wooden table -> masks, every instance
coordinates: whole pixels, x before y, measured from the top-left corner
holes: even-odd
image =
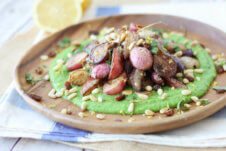
[[[3,45],[6,41],[15,36],[28,30],[34,26],[32,19],[32,6],[35,0],[1,0],[0,7],[0,17],[2,20],[0,23],[0,45]],[[76,148],[53,142],[51,142],[36,140],[20,138],[0,138],[0,151],[38,151],[40,150],[45,151],[50,150],[59,151],[63,150],[68,151],[80,151],[83,149]],[[14,60],[14,55],[7,56],[8,52],[5,52],[6,45],[9,50],[10,41],[8,41],[0,50],[0,62],[1,66],[0,69],[1,75],[0,79],[1,83],[0,94],[1,95],[12,80],[12,72],[14,71],[9,70],[14,68],[14,64],[8,66],[4,66],[5,63],[9,62],[9,60]],[[150,0],[138,0],[140,1],[122,0],[118,1],[118,0],[112,1],[114,0],[93,0],[93,6],[108,5],[120,5],[128,3],[136,4],[137,3],[142,4],[146,4],[146,3],[150,4]],[[152,149],[157,150],[161,150],[165,151],[172,150],[182,150],[177,148],[152,145]],[[133,147],[133,145],[137,145],[145,150],[150,149],[147,145],[132,143],[129,144],[125,142],[124,144],[127,148],[131,150]],[[32,42],[28,36],[28,40],[20,43],[24,45]],[[181,149],[190,151],[193,150],[198,150],[196,149]],[[119,143],[119,142],[114,142],[115,146],[119,145]],[[152,0],[151,3],[157,2],[157,0]],[[96,148],[95,143],[92,147]],[[11,41],[17,41],[17,38]],[[219,150],[226,150],[224,149],[216,149]],[[206,150],[212,150],[211,148]],[[163,1],[166,2],[170,0]],[[164,0],[160,0],[161,2]],[[121,141],[120,145],[122,145]]]

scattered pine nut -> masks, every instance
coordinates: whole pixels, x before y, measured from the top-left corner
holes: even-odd
[[[67,114],[67,109],[65,108],[64,107],[61,111],[62,114]]]
[[[152,92],[152,86],[149,85],[145,87],[145,90],[150,92],[151,90]]]
[[[176,74],[176,77],[179,78],[183,77],[183,74],[180,72]]]
[[[56,90],[54,89],[52,89],[48,94],[49,97],[55,99],[56,99],[55,92],[56,94]]]
[[[178,57],[180,57],[184,54],[183,53],[182,51],[179,51],[174,54],[174,55]]]
[[[191,93],[191,91],[189,90],[182,90],[181,93],[182,95],[187,96],[185,95],[190,95]]]
[[[169,108],[167,106],[166,108],[162,108],[159,112],[162,114],[164,114]]]
[[[129,113],[132,113],[134,110],[134,103],[132,101],[129,105],[128,110]]]
[[[191,73],[193,73],[194,70],[192,69],[186,69],[185,71],[184,69],[184,74]]]
[[[184,104],[185,107],[190,108],[191,108],[191,105],[186,103],[187,104]]]
[[[123,42],[125,40],[126,36],[126,34],[124,33],[122,33],[120,38],[120,42]]]
[[[200,106],[201,104],[200,100],[199,102],[196,102],[196,106]]]
[[[77,91],[78,89],[76,88],[78,87],[74,87],[72,88],[67,92],[72,93],[78,92]]]
[[[132,50],[133,46],[134,48],[135,42],[132,42],[128,47],[129,50]]]
[[[60,91],[55,93],[55,96],[58,97],[62,97],[64,93],[64,89],[65,90],[63,87]]]
[[[129,124],[130,123],[134,121],[135,121],[135,119],[131,117],[131,118],[128,119]]]
[[[199,98],[196,96],[191,96],[192,101],[197,102],[199,101]]]
[[[41,58],[40,59],[44,61],[48,60],[49,57],[47,55],[43,55],[39,57]]]
[[[153,116],[155,113],[153,111],[149,110],[145,110],[145,115],[148,116]]]
[[[47,81],[49,81],[49,75],[48,74],[44,76],[43,79]]]
[[[137,47],[138,46],[144,43],[144,40],[143,39],[139,39],[136,43]]]
[[[97,99],[94,95],[90,95],[89,97],[91,101],[97,101]]]
[[[105,118],[105,115],[101,114],[97,114],[96,117],[97,119],[102,120]]]
[[[82,99],[82,101],[85,101],[90,100],[90,96],[88,94],[87,96],[83,96]]]
[[[190,81],[186,78],[184,78],[183,81],[184,84],[188,84],[189,82]]]
[[[79,117],[83,118],[87,116],[87,114],[83,112],[79,112],[78,115]]]
[[[77,96],[77,93],[70,93],[72,94],[68,95],[68,98],[69,100],[72,99]]]
[[[123,90],[122,93],[124,95],[128,95],[132,94],[133,91],[131,90]]]
[[[167,95],[167,93],[163,93],[160,97],[161,100],[162,98],[162,100],[166,99]]]
[[[226,64],[223,65],[223,70],[226,71]]]
[[[96,94],[100,92],[100,89],[98,88],[94,88],[96,89],[92,90],[92,94]]]
[[[136,93],[139,98],[143,100],[144,100],[148,99],[148,95],[141,93]]]
[[[87,103],[86,102],[82,102],[81,106],[81,110],[84,111],[87,109]]]
[[[57,64],[53,69],[54,71],[58,71],[62,66],[62,64]]]
[[[194,69],[194,72],[197,73],[203,73],[205,71],[202,69]]]
[[[102,96],[98,96],[97,101],[99,102],[103,102],[103,97]]]
[[[157,92],[160,97],[163,93],[163,91],[160,87],[157,91]]]

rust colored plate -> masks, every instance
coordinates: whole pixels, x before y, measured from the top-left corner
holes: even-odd
[[[79,128],[84,130],[107,133],[146,133],[163,131],[187,125],[196,122],[209,116],[224,107],[226,103],[226,94],[216,94],[214,90],[209,90],[207,94],[203,97],[210,99],[211,103],[202,107],[197,107],[193,105],[191,110],[182,114],[178,114],[171,117],[167,117],[158,114],[154,117],[150,119],[141,115],[136,115],[132,117],[135,120],[132,122],[127,122],[131,117],[129,116],[115,115],[106,115],[105,120],[98,120],[95,116],[90,114],[85,118],[81,118],[78,116],[79,108],[68,101],[61,99],[50,99],[47,95],[51,88],[50,82],[42,81],[31,87],[30,85],[26,84],[24,77],[25,73],[28,72],[34,73],[34,70],[39,66],[44,65],[48,66],[52,59],[45,61],[40,61],[40,56],[49,52],[54,48],[58,40],[66,36],[74,40],[79,41],[87,38],[90,30],[98,30],[104,27],[119,27],[125,24],[128,24],[132,22],[145,25],[161,21],[168,25],[160,24],[156,25],[156,27],[176,31],[185,32],[187,37],[193,39],[197,40],[209,48],[215,53],[223,53],[226,48],[226,35],[221,31],[208,25],[192,20],[173,16],[153,14],[154,15],[124,15],[101,18],[85,22],[71,26],[52,35],[33,46],[20,61],[16,69],[15,76],[17,89],[27,103],[35,110],[43,114],[53,120],[75,128]],[[226,74],[222,74],[217,77],[216,81],[221,85],[226,85]],[[34,93],[42,97],[43,101],[39,102],[32,99],[27,95],[29,93]],[[72,111],[72,115],[64,115],[59,112],[64,108],[68,108]],[[47,73],[47,70],[43,72]]]

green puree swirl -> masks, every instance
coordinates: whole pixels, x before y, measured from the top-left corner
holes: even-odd
[[[168,94],[165,100],[161,100],[155,91],[152,92],[147,100],[142,100],[137,97],[136,94],[132,94],[126,97],[126,99],[121,101],[115,101],[115,96],[112,96],[101,93],[95,95],[97,98],[100,94],[103,98],[103,102],[87,101],[88,109],[89,111],[93,111],[101,113],[112,114],[129,114],[128,109],[130,102],[135,102],[135,108],[133,114],[143,114],[146,109],[149,109],[156,112],[165,107],[176,108],[178,104],[182,102],[184,103],[188,103],[191,101],[190,97],[193,96],[201,97],[207,92],[212,82],[216,76],[215,66],[211,58],[207,52],[199,45],[192,46],[191,43],[192,41],[187,39],[181,35],[173,33],[170,33],[168,39],[173,40],[178,43],[182,43],[186,40],[187,41],[185,45],[188,48],[192,48],[196,56],[200,63],[200,68],[204,69],[204,73],[195,74],[195,77],[200,77],[200,80],[195,79],[195,81],[187,85],[188,89],[192,91],[192,94],[188,96],[184,96],[180,93],[182,89],[175,89],[173,90],[169,87],[164,87],[163,90]],[[53,69],[57,63],[57,60],[60,59],[67,60],[67,54],[72,52],[74,48],[72,45],[71,47],[67,48],[57,55],[53,61],[51,65],[49,70],[50,80],[53,88],[54,88],[58,91],[64,87],[64,83],[68,79],[69,73],[64,65],[59,71],[54,71]],[[74,99],[68,100],[79,106],[80,106],[82,102],[82,96],[79,92],[82,87],[78,87],[78,94]],[[81,46],[76,52],[82,51],[83,47],[89,43],[89,41],[84,41]],[[67,99],[67,96],[62,96],[66,99]]]

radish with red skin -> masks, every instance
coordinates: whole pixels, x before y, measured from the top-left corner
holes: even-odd
[[[111,66],[110,74],[109,75],[108,79],[111,80],[117,78],[123,71],[123,63],[122,56],[119,50],[120,49],[115,48],[113,51]]]
[[[90,56],[90,60],[95,64],[101,63],[101,62],[105,61],[108,57],[109,53],[109,50],[110,44],[106,43],[101,43],[103,44],[100,44],[95,47],[91,50]]]
[[[106,94],[111,95],[113,95],[121,93],[126,85],[127,78],[125,73],[121,74],[118,78],[111,80],[104,84],[103,88],[103,92]]]
[[[186,88],[186,86],[181,82],[174,78],[165,78],[166,83],[170,86],[176,88]]]
[[[102,79],[108,76],[110,71],[110,66],[106,63],[101,63],[103,64],[99,64],[95,66],[94,66],[91,72],[91,77],[97,79]]]
[[[150,69],[153,63],[153,60],[151,52],[146,48],[142,47],[135,47],[131,50],[130,55],[130,59],[133,66],[137,69],[143,70],[147,70]]]
[[[82,67],[85,62],[88,55],[86,52],[82,52],[78,53],[70,58],[66,63],[67,70],[72,71],[77,69],[82,68]]]
[[[83,86],[82,85],[81,93],[83,96],[87,95],[91,93],[93,89],[97,88],[100,81],[101,80],[97,79],[89,78]]]

